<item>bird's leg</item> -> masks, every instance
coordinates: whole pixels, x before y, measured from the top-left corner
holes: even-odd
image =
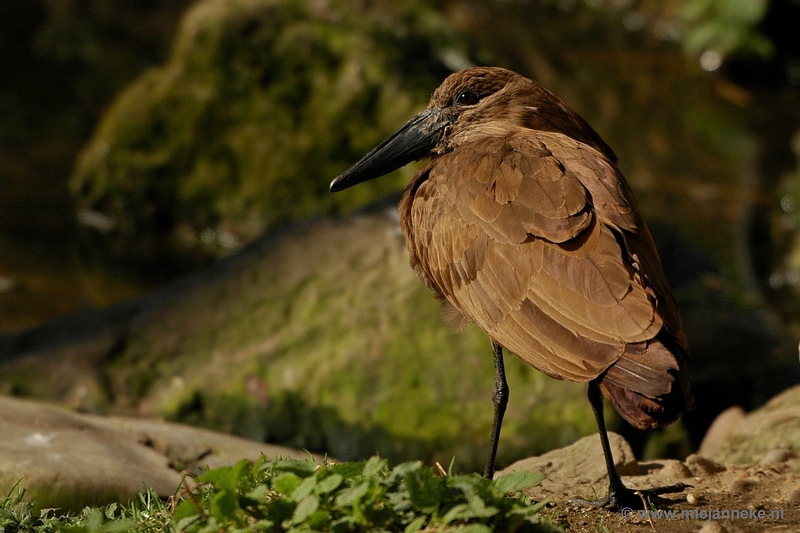
[[[495,390],[492,396],[494,407],[494,416],[490,442],[489,454],[484,473],[485,478],[492,479],[494,474],[496,454],[499,441],[499,436],[508,400],[509,390],[505,374],[503,356],[503,350],[501,345],[492,339],[495,373]]]
[[[606,496],[597,500],[587,500],[578,498],[570,500],[571,504],[587,507],[602,507],[616,510],[622,508],[641,509],[648,497],[683,491],[688,486],[682,483],[669,486],[638,490],[632,490],[625,486],[616,470],[606,429],[603,410],[603,396],[597,380],[589,381],[588,396],[596,421],[598,428],[609,480],[609,491]]]

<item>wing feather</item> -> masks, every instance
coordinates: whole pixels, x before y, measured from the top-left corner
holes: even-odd
[[[578,381],[594,379],[623,357],[627,346],[655,338],[667,317],[669,328],[683,331],[671,297],[659,266],[645,263],[652,241],[623,178],[602,154],[561,134],[524,130],[507,137],[488,137],[433,160],[421,173],[425,178],[413,183],[414,197],[401,203],[412,263],[429,286],[508,349],[551,376]],[[635,349],[628,348],[633,360],[613,373],[619,380],[652,378],[652,372],[635,362]],[[659,311],[658,298],[666,299],[667,312]]]

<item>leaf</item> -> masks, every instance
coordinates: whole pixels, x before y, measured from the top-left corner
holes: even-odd
[[[479,474],[473,473],[471,474],[464,474],[456,476],[449,476],[445,478],[448,486],[456,489],[462,492],[467,498],[474,493],[479,492],[490,486],[493,482],[484,478]]]
[[[117,508],[117,503],[115,502],[110,503],[105,509],[104,516],[105,514],[105,518],[110,519],[114,519],[115,517],[116,512]]]
[[[427,517],[425,516],[420,516],[415,518],[412,522],[408,524],[404,530],[404,533],[415,533],[421,530],[426,523]]]
[[[498,478],[495,482],[495,486],[501,493],[506,494],[518,491],[538,485],[546,477],[542,474],[528,471],[518,471]]]
[[[310,528],[314,530],[321,530],[325,529],[325,526],[330,522],[331,516],[329,512],[319,509],[313,513],[307,518],[307,523]]]
[[[134,520],[126,519],[121,520],[116,518],[114,521],[106,524],[101,530],[105,533],[109,533],[128,532],[136,529],[137,524]]]
[[[537,513],[546,507],[546,506],[549,501],[549,499],[545,499],[541,501],[528,507],[529,514],[533,514]]]
[[[280,459],[273,462],[272,467],[273,471],[291,472],[301,477],[307,477],[313,474],[317,468],[317,464],[311,459]]]
[[[328,467],[330,472],[341,475],[346,480],[357,476],[361,474],[365,466],[365,462],[346,462],[332,465]]]
[[[190,517],[193,519],[198,516],[199,516],[198,511],[194,504],[189,499],[182,501],[176,506],[173,516],[173,521],[180,521],[186,518]],[[179,530],[182,528],[176,528]]]
[[[268,489],[266,485],[262,484],[256,487],[252,490],[245,494],[245,497],[256,502],[261,503],[265,502],[268,493]]]
[[[309,477],[304,479],[291,495],[291,500],[298,502],[303,501],[306,497],[310,495],[314,489],[317,483],[317,479],[314,477]]]
[[[336,532],[349,532],[355,529],[355,525],[358,521],[351,515],[346,515],[341,517],[335,521],[331,523],[329,527],[331,531]]]
[[[335,505],[338,507],[350,506],[367,494],[369,487],[369,482],[365,481],[357,486],[343,490],[340,493],[335,500]]]
[[[288,522],[294,513],[297,506],[297,504],[286,498],[279,498],[269,501],[265,508],[265,513],[268,519],[277,524],[281,524],[286,521]]]
[[[470,518],[487,518],[493,516],[499,512],[499,509],[493,506],[487,506],[483,500],[479,496],[475,495],[470,497],[468,501],[469,509],[471,514]]]
[[[103,521],[103,517],[101,511],[98,509],[89,509],[86,516],[85,521],[87,527],[89,531],[98,531],[102,525]]]
[[[397,477],[404,478],[408,473],[418,471],[423,465],[422,461],[412,461],[406,462],[399,464],[393,468],[391,472],[389,477],[392,478]]]
[[[199,520],[200,516],[196,514],[192,516],[185,516],[178,520],[173,519],[172,523],[173,525],[172,531],[187,531],[190,525]],[[190,502],[182,502],[191,504]]]
[[[492,533],[492,530],[487,526],[483,524],[470,524],[468,525],[455,527],[453,528],[446,528],[443,533],[457,532],[462,533]]]
[[[424,511],[431,511],[436,509],[442,501],[445,491],[444,480],[434,475],[433,470],[429,467],[424,467],[415,472],[411,472],[406,475],[404,480],[410,496],[412,503]]]
[[[231,519],[239,507],[237,498],[235,493],[226,491],[224,491],[217,494],[212,500],[210,510],[211,514],[220,520]]]
[[[248,525],[248,529],[252,531],[269,531],[273,530],[274,526],[275,525],[273,521],[265,519],[261,519],[263,520],[258,520],[253,523]]]
[[[316,495],[310,495],[301,501],[295,510],[291,520],[293,524],[301,524],[319,509],[319,497]]]
[[[301,525],[297,527],[293,527],[290,529],[288,529],[287,533],[313,533],[313,530],[312,530],[308,527],[304,525]]]
[[[483,500],[478,495],[474,495],[469,498],[468,503],[455,505],[445,514],[441,521],[445,525],[456,520],[468,520],[476,518],[488,518],[493,516],[500,512],[498,508],[491,506],[487,506]]]
[[[469,506],[466,504],[459,504],[452,507],[441,519],[441,523],[446,525],[455,520],[459,520],[469,518]]]
[[[237,464],[232,467],[222,467],[208,471],[198,477],[198,482],[205,483],[211,483],[218,489],[232,492],[236,490],[240,478],[249,464],[248,460],[242,459]]]
[[[362,475],[366,477],[372,477],[377,475],[382,472],[385,473],[388,467],[388,461],[377,456],[374,456],[369,458],[365,465],[363,470]]]
[[[339,487],[343,481],[343,477],[338,474],[333,474],[316,483],[318,484],[314,487],[314,491],[318,494],[326,494],[333,491]]]
[[[528,505],[511,509],[508,513],[509,516],[518,516],[526,520],[535,521],[540,511],[545,508],[549,500],[545,499],[532,505]]]
[[[279,493],[285,495],[291,495],[300,484],[301,480],[295,473],[288,472],[272,479],[272,488]]]

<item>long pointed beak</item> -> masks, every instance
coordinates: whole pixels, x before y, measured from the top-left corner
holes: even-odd
[[[330,185],[330,192],[338,192],[357,184],[382,176],[402,167],[411,162],[424,158],[438,144],[449,121],[445,120],[441,108],[431,108],[423,111],[410,120],[402,127],[347,170],[335,178]]]

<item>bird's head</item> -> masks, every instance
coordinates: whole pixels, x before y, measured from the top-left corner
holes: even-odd
[[[473,67],[450,75],[434,93],[427,108],[416,116],[351,167],[333,180],[330,186],[331,192],[336,192],[389,173],[416,160],[440,156],[481,137],[510,135],[522,129],[528,129],[561,133],[591,146],[613,161],[617,160],[613,152],[590,126],[555,95],[535,82],[512,71],[495,67]]]

